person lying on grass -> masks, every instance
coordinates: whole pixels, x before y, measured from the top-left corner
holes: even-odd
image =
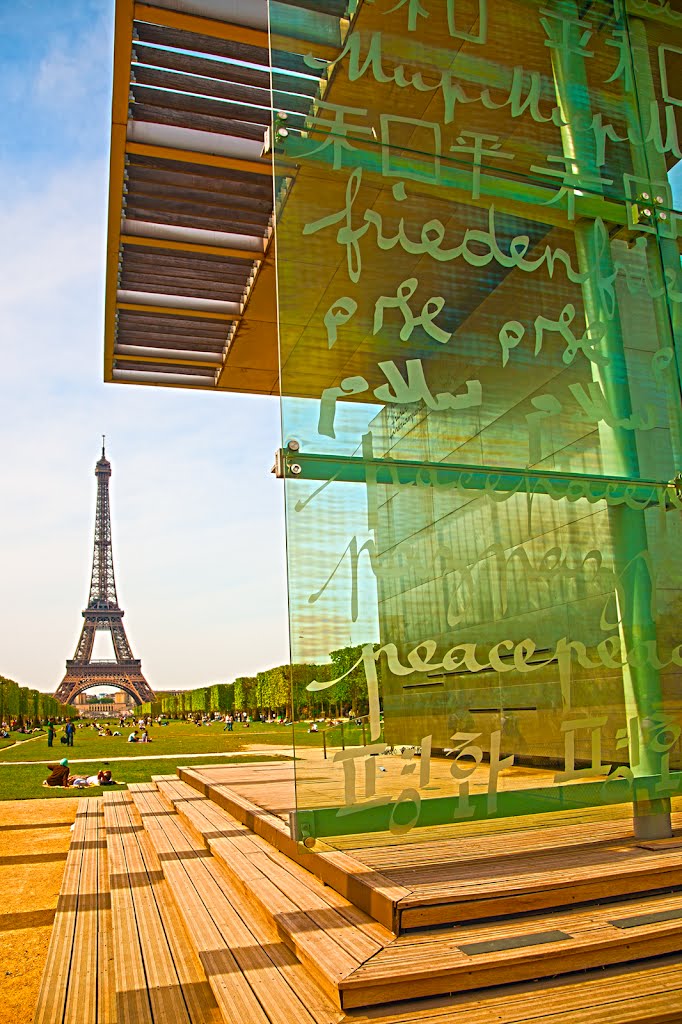
[[[89,786],[117,785],[112,778],[112,772],[107,769],[99,771],[96,775],[86,776],[70,776],[68,759],[64,758],[56,765],[47,765],[51,773],[43,783],[44,786],[66,788],[70,787],[81,788]]]
[[[101,770],[95,775],[87,776],[71,777],[68,784],[78,788],[85,788],[91,786],[117,785],[112,778],[112,774],[110,770]]]

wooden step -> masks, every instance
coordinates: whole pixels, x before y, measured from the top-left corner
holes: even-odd
[[[224,868],[165,805],[153,783],[130,786],[131,794],[176,900],[191,940],[225,1020],[249,1024],[335,1024],[343,1015],[277,934],[243,899]]]
[[[103,796],[107,841],[115,955],[114,960],[117,1024],[156,1024],[161,1020],[175,1024],[223,1024],[223,1018],[198,960],[190,947],[187,935],[156,856],[128,792],[110,792]]]
[[[273,785],[281,788],[287,784],[287,765],[267,768],[242,764],[234,774],[235,784],[211,781],[212,776],[223,780],[231,775],[232,768],[179,769],[181,779],[305,867],[394,932],[571,906],[605,897],[618,897],[682,886],[682,860],[678,844],[682,836],[682,812],[678,808],[672,817],[677,838],[671,843],[642,844],[634,838],[630,818],[609,818],[613,808],[602,809],[603,820],[591,814],[585,822],[576,821],[574,813],[565,823],[557,821],[557,815],[533,815],[534,826],[516,821],[469,823],[421,831],[421,841],[382,836],[373,848],[367,837],[345,838],[339,850],[319,841],[311,853],[291,840],[285,820],[243,795],[258,793],[260,781],[274,777]]]
[[[370,936],[381,945],[373,950],[350,929],[347,917],[341,927],[337,917],[344,910],[314,876],[303,870],[212,802],[178,780],[156,779],[164,802],[176,809],[196,840],[223,861],[244,899],[270,918],[291,949],[345,1009],[382,1003],[392,999],[434,995],[498,984],[502,970],[510,981],[541,977],[677,951],[682,948],[682,893],[546,913],[511,916],[510,920],[408,933],[396,939],[385,930]],[[652,922],[627,921],[632,927],[619,927],[617,922],[654,913]],[[367,919],[355,918],[355,928],[367,927]]]
[[[490,922],[405,934],[360,967],[341,983],[342,1005],[346,1008],[384,1003],[388,999],[435,995],[447,991],[463,991],[497,985],[501,979],[508,983],[551,976],[612,964],[629,962],[682,950],[682,891],[671,894],[636,898],[547,914],[536,914],[510,918],[502,922]]]
[[[191,922],[193,929],[207,929],[217,916],[228,936],[223,949],[209,930],[204,960],[212,973],[212,984],[227,989],[221,993],[225,1021],[247,1024],[356,1024],[605,1024],[679,1024],[682,1001],[682,955],[572,974],[565,978],[499,985],[518,973],[519,960],[509,948],[495,971],[489,958],[484,970],[495,975],[499,987],[418,1000],[413,980],[428,981],[423,963],[437,964],[442,950],[434,946],[434,933],[409,934],[396,941],[389,999],[408,992],[407,1001],[343,1013],[336,1008],[281,939],[274,924],[247,910],[239,890],[219,863],[165,808],[153,786],[142,786],[138,797],[152,831],[141,830],[141,819],[126,794],[107,794],[104,803],[116,802],[107,812],[114,865],[111,872],[115,892],[129,890],[136,917],[126,932],[117,924],[116,952],[127,962],[131,945],[143,950],[148,1003],[156,1007],[155,1024],[176,1024],[175,1010],[155,988],[160,968],[152,963],[159,950],[150,940],[155,919],[161,920],[191,1021],[214,1022],[216,1009],[183,921]],[[114,1000],[108,858],[101,800],[87,797],[80,802],[36,1016],[44,1024],[66,1021],[76,1024],[117,1024]],[[466,930],[440,929],[440,934],[461,942],[490,941],[490,930],[479,924]],[[649,924],[656,936],[673,921],[674,903],[664,909],[660,896],[654,909],[660,917]],[[612,913],[631,918],[641,901],[627,900],[609,908]],[[152,837],[158,829],[160,836],[175,837],[160,860]],[[276,970],[280,983],[259,971],[258,949]],[[218,907],[223,899],[230,902],[239,924],[232,928]],[[496,924],[498,937],[510,939],[509,928],[522,935],[514,921]],[[539,926],[537,918],[521,918],[526,932]],[[216,888],[204,888],[201,875],[216,879]],[[255,1004],[243,992],[241,978],[245,978]],[[285,980],[289,996],[282,1000],[281,980]],[[492,954],[469,951],[472,960]],[[162,867],[170,872],[172,883],[162,876]],[[228,950],[233,959],[221,959]]]
[[[96,798],[82,798],[78,805],[49,947],[41,983],[34,1020],[35,1024],[82,1024],[86,1021],[96,1024],[116,1024],[112,958],[113,950],[107,854],[103,815],[100,800]]]
[[[479,919],[590,902],[596,899],[621,896],[682,886],[682,860],[679,849],[651,844],[643,846],[633,837],[563,847],[533,848],[531,836],[531,841],[523,852],[497,858],[477,856],[476,850],[460,851],[458,859],[452,859],[449,851],[441,851],[442,861],[400,870],[400,877],[406,885],[411,874],[415,880],[413,892],[399,902],[398,911],[401,930]]]
[[[521,983],[448,997],[413,1000],[397,1005],[350,1011],[344,1022],[356,1024],[680,1024],[682,1000],[682,956],[676,955],[642,963],[584,972],[564,978]]]
[[[294,862],[208,799],[201,797],[183,782],[156,779],[162,798],[176,809],[194,837],[222,862],[238,888],[242,899],[275,925],[279,934],[332,998],[338,999],[339,983],[360,965],[393,941],[394,935],[312,874]]]
[[[323,882],[391,931],[396,931],[398,926],[397,908],[400,900],[410,895],[411,890],[393,882],[381,872],[362,863],[347,852],[337,850],[319,841],[311,851],[291,838],[288,823],[278,816],[262,808],[227,785],[207,783],[199,770],[181,767],[178,771],[178,777],[202,795],[207,797],[256,834],[263,838],[293,861],[317,876]],[[259,782],[269,778],[255,774],[254,779]],[[247,766],[252,769],[264,766]]]

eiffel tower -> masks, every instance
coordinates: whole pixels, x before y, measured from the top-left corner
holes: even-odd
[[[134,658],[122,621],[124,613],[118,605],[113,565],[109,495],[110,462],[105,458],[104,437],[101,457],[96,464],[97,496],[93,561],[88,606],[82,613],[85,620],[73,659],[66,661],[66,673],[55,694],[55,698],[64,704],[73,704],[79,693],[99,685],[113,686],[128,693],[138,704],[154,700],[154,694],[141,671],[141,661]],[[116,660],[98,661],[91,658],[97,630],[108,630],[111,636]]]

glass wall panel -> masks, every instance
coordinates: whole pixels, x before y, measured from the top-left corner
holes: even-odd
[[[303,123],[282,110],[273,125],[283,448],[280,465],[285,479],[292,662],[322,666],[303,694],[330,694],[339,713],[366,714],[364,745],[336,750],[322,763],[296,770],[299,835],[388,830],[398,835],[422,825],[612,803],[633,809],[639,831],[665,829],[671,799],[680,791],[682,487],[672,482],[682,467],[680,209],[667,174],[682,154],[682,10],[669,3],[554,0],[380,0],[295,4],[269,0],[274,92],[292,92],[288,64],[295,53],[317,98]],[[357,648],[354,694],[324,665],[341,648]]]

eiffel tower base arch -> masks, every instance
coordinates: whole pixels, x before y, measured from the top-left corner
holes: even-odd
[[[99,686],[112,686],[129,694],[137,705],[155,700],[154,694],[142,673],[140,660],[136,659],[124,662],[96,662],[80,663],[70,659],[66,664],[66,673],[54,695],[57,700],[64,704],[73,705],[78,695],[84,691]]]

